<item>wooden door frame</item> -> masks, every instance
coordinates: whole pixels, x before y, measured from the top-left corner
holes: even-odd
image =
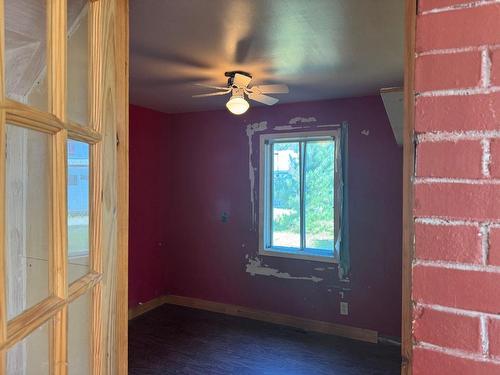
[[[415,163],[414,121],[415,111],[415,96],[414,83],[415,61],[415,40],[418,0],[405,0],[405,31],[404,64],[404,131],[403,154],[403,200],[402,267],[402,345],[401,349],[402,359],[401,375],[412,375],[412,301],[411,297],[412,287],[412,265],[414,241],[413,194],[413,182]]]
[[[117,262],[118,273],[117,278],[116,350],[116,370],[118,375],[126,375],[128,371],[128,249],[129,227],[129,0],[117,0],[115,27],[116,50],[117,84],[116,90],[117,136],[117,161],[118,165],[117,172],[118,215],[117,220],[118,233],[117,248],[118,253]]]
[[[49,322],[51,338],[50,361],[51,374],[62,375],[67,374],[67,330],[69,302],[92,290],[91,346],[92,374],[127,374],[128,280],[128,39],[128,0],[90,0],[89,30],[92,37],[89,50],[92,69],[89,84],[92,99],[89,126],[84,127],[67,120],[66,70],[67,50],[66,0],[47,0],[47,61],[48,111],[42,111],[5,97],[4,35],[4,0],[0,0],[0,244],[0,290],[0,373],[5,370],[7,350],[43,324]],[[49,262],[52,266],[49,272],[50,296],[8,321],[7,316],[5,257],[5,131],[7,123],[48,134],[51,140],[50,153],[52,194],[50,213],[52,242],[49,251]],[[88,274],[69,285],[67,281],[66,174],[66,140],[70,138],[91,144],[91,219],[90,240],[91,254]],[[105,193],[114,197],[114,206],[108,207],[114,228],[108,228],[113,239],[105,250],[111,255],[110,266],[103,263],[102,250],[102,207]],[[113,159],[113,173],[110,184],[103,180],[104,139]],[[104,324],[105,310],[107,317],[109,325]]]

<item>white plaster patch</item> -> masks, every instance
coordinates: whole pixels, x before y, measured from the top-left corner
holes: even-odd
[[[248,124],[246,128],[246,133],[248,138],[249,154],[249,171],[250,191],[251,211],[251,215],[252,229],[254,229],[257,221],[257,216],[255,206],[256,191],[255,190],[255,168],[252,161],[253,147],[252,139],[253,135],[257,132],[261,132],[267,129],[267,121],[264,121],[256,123]]]
[[[315,122],[318,120],[314,117],[310,117],[306,118],[302,117],[295,117],[289,120],[289,124],[293,124],[292,125],[299,123],[308,123]]]
[[[268,276],[285,279],[303,280],[315,282],[316,283],[322,281],[323,279],[318,277],[312,276],[302,276],[300,277],[296,276],[292,276],[288,273],[284,272],[280,272],[279,270],[272,268],[266,265],[263,265],[261,259],[257,258],[249,258],[246,267],[246,272],[253,276],[258,275]]]
[[[275,130],[281,131],[283,130],[287,130],[302,129],[307,127],[309,126],[298,126],[286,125],[282,125],[280,126],[276,126],[272,129]]]
[[[368,129],[365,129],[361,131],[361,133],[362,135],[369,136],[370,132]]]

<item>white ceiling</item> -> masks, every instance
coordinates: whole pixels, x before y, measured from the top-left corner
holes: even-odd
[[[190,98],[194,94],[211,91],[192,85],[196,82],[220,85],[226,85],[225,71],[236,70],[248,71],[254,78],[253,83],[287,83],[290,87],[290,94],[276,95],[282,103],[377,94],[380,88],[402,85],[403,71],[404,1],[400,0],[130,0],[131,72],[131,103],[170,113],[222,109],[228,97]]]

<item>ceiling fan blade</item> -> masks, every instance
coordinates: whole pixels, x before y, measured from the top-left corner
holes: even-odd
[[[231,89],[231,88],[219,86],[209,85],[201,83],[194,83],[195,86],[199,86],[202,87],[215,89],[220,90],[226,90],[230,91]]]
[[[251,82],[252,78],[242,74],[238,73],[236,73],[234,77],[234,79],[233,84],[239,87],[241,87],[246,88],[249,84]]]
[[[231,90],[225,90],[227,91],[213,92],[215,93],[199,94],[191,96],[194,98],[205,97],[211,96],[224,95],[228,94]]]
[[[252,86],[251,90],[265,94],[269,93],[270,94],[274,94],[289,93],[289,89],[287,85],[283,84],[268,84],[270,85],[266,85]]]
[[[249,99],[268,105],[272,105],[276,104],[279,100],[275,98],[265,95],[257,93],[252,92],[248,94]]]

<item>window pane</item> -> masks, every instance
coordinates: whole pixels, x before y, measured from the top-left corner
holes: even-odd
[[[68,118],[72,121],[76,122],[82,125],[87,125],[88,121],[88,83],[89,79],[88,46],[88,0],[68,0],[67,4],[68,12],[67,20],[68,30],[68,73]]]
[[[284,142],[282,143],[273,143],[272,149],[272,246],[277,247],[287,247],[300,248],[300,169],[299,146],[299,142]]]
[[[7,351],[7,375],[40,375],[49,374],[49,324],[48,322],[35,330],[23,340],[17,343]]]
[[[12,125],[7,125],[6,130],[6,242],[7,290],[7,316],[11,319],[49,296],[48,280],[49,266],[49,254],[50,206],[50,178],[51,172],[49,156],[50,135]]]
[[[68,314],[68,375],[86,375],[90,374],[90,320],[91,298],[91,293],[87,292],[69,305]]]
[[[68,199],[68,248],[69,254],[68,277],[70,283],[74,281],[88,273],[89,267],[89,194],[90,190],[89,179],[89,156],[90,146],[85,143],[68,139],[67,145],[68,169],[67,177],[68,179],[67,191]]]
[[[46,23],[47,6],[44,0],[5,0],[5,61],[6,91],[7,97],[33,106],[46,111],[48,107],[46,63],[47,59],[46,36],[47,32]]]
[[[308,141],[305,146],[304,173],[305,235],[305,248],[327,250],[333,252],[334,234],[334,140],[327,140],[325,141]]]

